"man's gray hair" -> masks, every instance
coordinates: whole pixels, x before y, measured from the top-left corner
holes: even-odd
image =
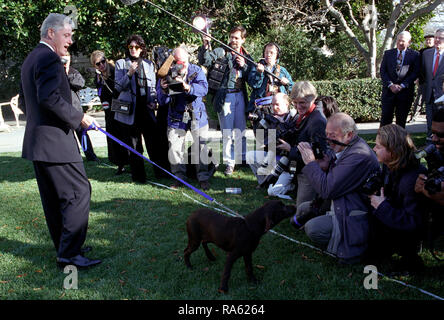
[[[442,28],[440,28],[435,31],[435,35],[438,33],[444,33],[444,29]]]
[[[172,55],[175,57],[178,52],[183,52],[186,56],[189,61],[190,55],[186,47],[181,45],[182,46],[177,47],[173,50]]]
[[[405,30],[401,32],[400,32],[397,37],[397,39],[401,37],[402,36],[404,36],[410,41],[412,37],[411,36],[410,32]]]
[[[343,133],[345,134],[349,132],[353,132],[354,134],[358,134],[358,129],[355,122],[353,118],[347,114],[342,112],[337,112],[330,116],[330,117],[327,122],[335,122],[336,125],[340,127]]]
[[[56,31],[63,28],[67,25],[70,25],[73,29],[74,27],[74,23],[71,18],[65,15],[56,13],[50,13],[43,22],[40,30],[41,32],[41,38],[47,38],[49,29],[53,29]]]

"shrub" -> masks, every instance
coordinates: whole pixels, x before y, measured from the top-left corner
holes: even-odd
[[[345,112],[355,119],[356,122],[361,122],[380,121],[381,110],[380,101],[382,87],[380,79],[374,79],[366,78],[364,79],[345,80],[313,81],[313,85],[318,89],[318,95],[326,95],[334,97],[337,101],[341,112]]]

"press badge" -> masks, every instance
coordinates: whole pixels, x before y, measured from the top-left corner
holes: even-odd
[[[191,118],[188,111],[185,111],[183,115],[182,123],[183,121],[183,123],[187,123],[189,122]]]

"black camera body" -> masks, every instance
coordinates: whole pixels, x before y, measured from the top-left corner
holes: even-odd
[[[444,182],[444,166],[443,166],[434,170],[429,174],[428,175],[427,180],[426,180],[424,185],[424,189],[428,191],[431,195],[442,191],[442,187],[441,186],[442,182]]]
[[[444,180],[444,157],[432,142],[431,142],[429,138],[427,140],[431,143],[415,153],[415,157],[418,159],[425,158],[427,162],[428,166],[428,170],[427,179],[424,185],[424,189],[428,191],[430,195],[441,191],[441,184]]]
[[[184,66],[180,64],[173,63],[170,68],[166,77],[166,81],[168,85],[169,95],[174,95],[179,94],[184,92],[183,82],[175,80],[182,74],[180,73]]]

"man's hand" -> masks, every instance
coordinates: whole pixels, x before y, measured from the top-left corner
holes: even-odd
[[[327,172],[330,165],[330,157],[326,154],[323,155],[325,156],[321,159],[316,159],[321,169],[325,172]]]
[[[290,144],[289,144],[285,141],[281,139],[278,139],[281,144],[277,145],[276,148],[289,152],[290,152],[291,148]]]
[[[208,50],[210,46],[210,42],[211,38],[207,36],[202,34],[202,39],[204,48]]]
[[[166,90],[168,88],[168,84],[166,78],[162,78],[160,82],[160,85],[162,89]]]
[[[84,114],[82,120],[81,119],[81,124],[82,128],[87,129],[93,124],[95,125],[95,130],[99,130],[96,128],[100,127],[100,126],[93,117],[86,114]]]
[[[286,78],[284,77],[280,79],[281,84],[285,86],[289,84],[289,80]]]
[[[300,142],[297,147],[301,154],[303,162],[306,164],[307,164],[316,160],[311,146],[310,143],[306,142]]]
[[[371,203],[372,207],[376,209],[377,209],[382,202],[386,200],[386,198],[384,195],[384,188],[381,188],[381,192],[380,196],[376,195],[371,195],[369,196]]]
[[[394,93],[396,94],[400,92],[402,88],[401,86],[397,84],[394,84],[390,86],[390,90]]]
[[[258,63],[256,69],[257,72],[259,73],[263,73],[265,69],[265,66],[263,65],[264,64]]]
[[[245,63],[245,59],[242,57],[238,55],[236,55],[236,59],[235,57],[237,63],[241,68],[244,67]]]

